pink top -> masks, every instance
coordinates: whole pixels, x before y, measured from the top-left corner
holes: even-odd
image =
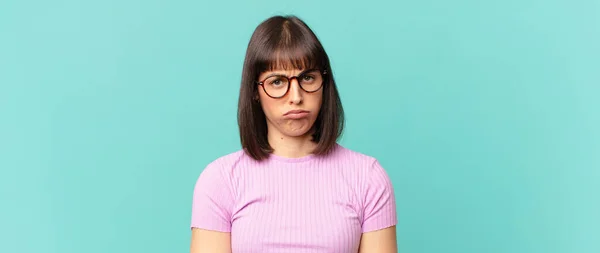
[[[388,175],[375,158],[347,149],[338,144],[333,152],[324,157],[310,155],[299,158],[288,158],[272,155],[265,161],[257,162],[241,150],[221,157],[208,164],[199,177],[194,187],[191,223],[192,227],[231,233],[232,253],[258,252],[262,253],[275,252],[279,253],[292,252],[357,252],[362,233],[377,230],[396,225],[397,221],[394,191]]]

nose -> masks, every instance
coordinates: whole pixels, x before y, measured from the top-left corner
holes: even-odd
[[[303,96],[301,87],[299,85],[297,78],[292,78],[294,79],[290,80],[290,89],[289,103],[292,104],[301,104],[303,100]]]

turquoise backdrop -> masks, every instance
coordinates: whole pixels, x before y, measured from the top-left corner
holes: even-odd
[[[600,0],[421,1],[200,1],[182,0],[30,1],[4,0],[0,5],[0,253],[39,252],[65,253],[188,252],[192,188],[197,177],[207,163],[240,147],[236,122],[236,105],[244,53],[252,31],[261,21],[275,14],[294,14],[304,19],[319,36],[330,56],[347,114],[347,127],[341,145],[377,157],[389,173],[395,187],[398,206],[398,241],[400,252],[437,253],[600,253],[600,16]]]

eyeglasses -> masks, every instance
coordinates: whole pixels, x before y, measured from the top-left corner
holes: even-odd
[[[262,86],[264,91],[269,97],[274,98],[280,98],[284,96],[288,93],[290,85],[292,79],[296,79],[298,82],[301,89],[308,93],[312,93],[318,91],[323,85],[323,75],[327,74],[327,71],[321,71],[318,69],[310,69],[304,71],[298,75],[294,76],[288,77],[284,75],[273,75],[269,76],[264,80],[256,83],[261,86]]]

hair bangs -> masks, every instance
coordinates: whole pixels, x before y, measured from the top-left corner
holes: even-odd
[[[321,67],[317,60],[318,54],[312,50],[305,48],[298,47],[300,48],[282,48],[274,50],[268,57],[264,65],[264,71],[285,70],[290,70],[295,69],[299,70],[304,69],[321,68]]]
[[[259,61],[257,62],[257,66],[260,72],[267,71],[301,69],[324,68],[326,60],[324,58],[324,53],[319,50],[319,43],[316,39],[300,31],[293,31],[293,29],[283,29],[282,34],[278,34],[278,39],[268,40],[271,42],[263,48],[263,53],[259,55]]]

